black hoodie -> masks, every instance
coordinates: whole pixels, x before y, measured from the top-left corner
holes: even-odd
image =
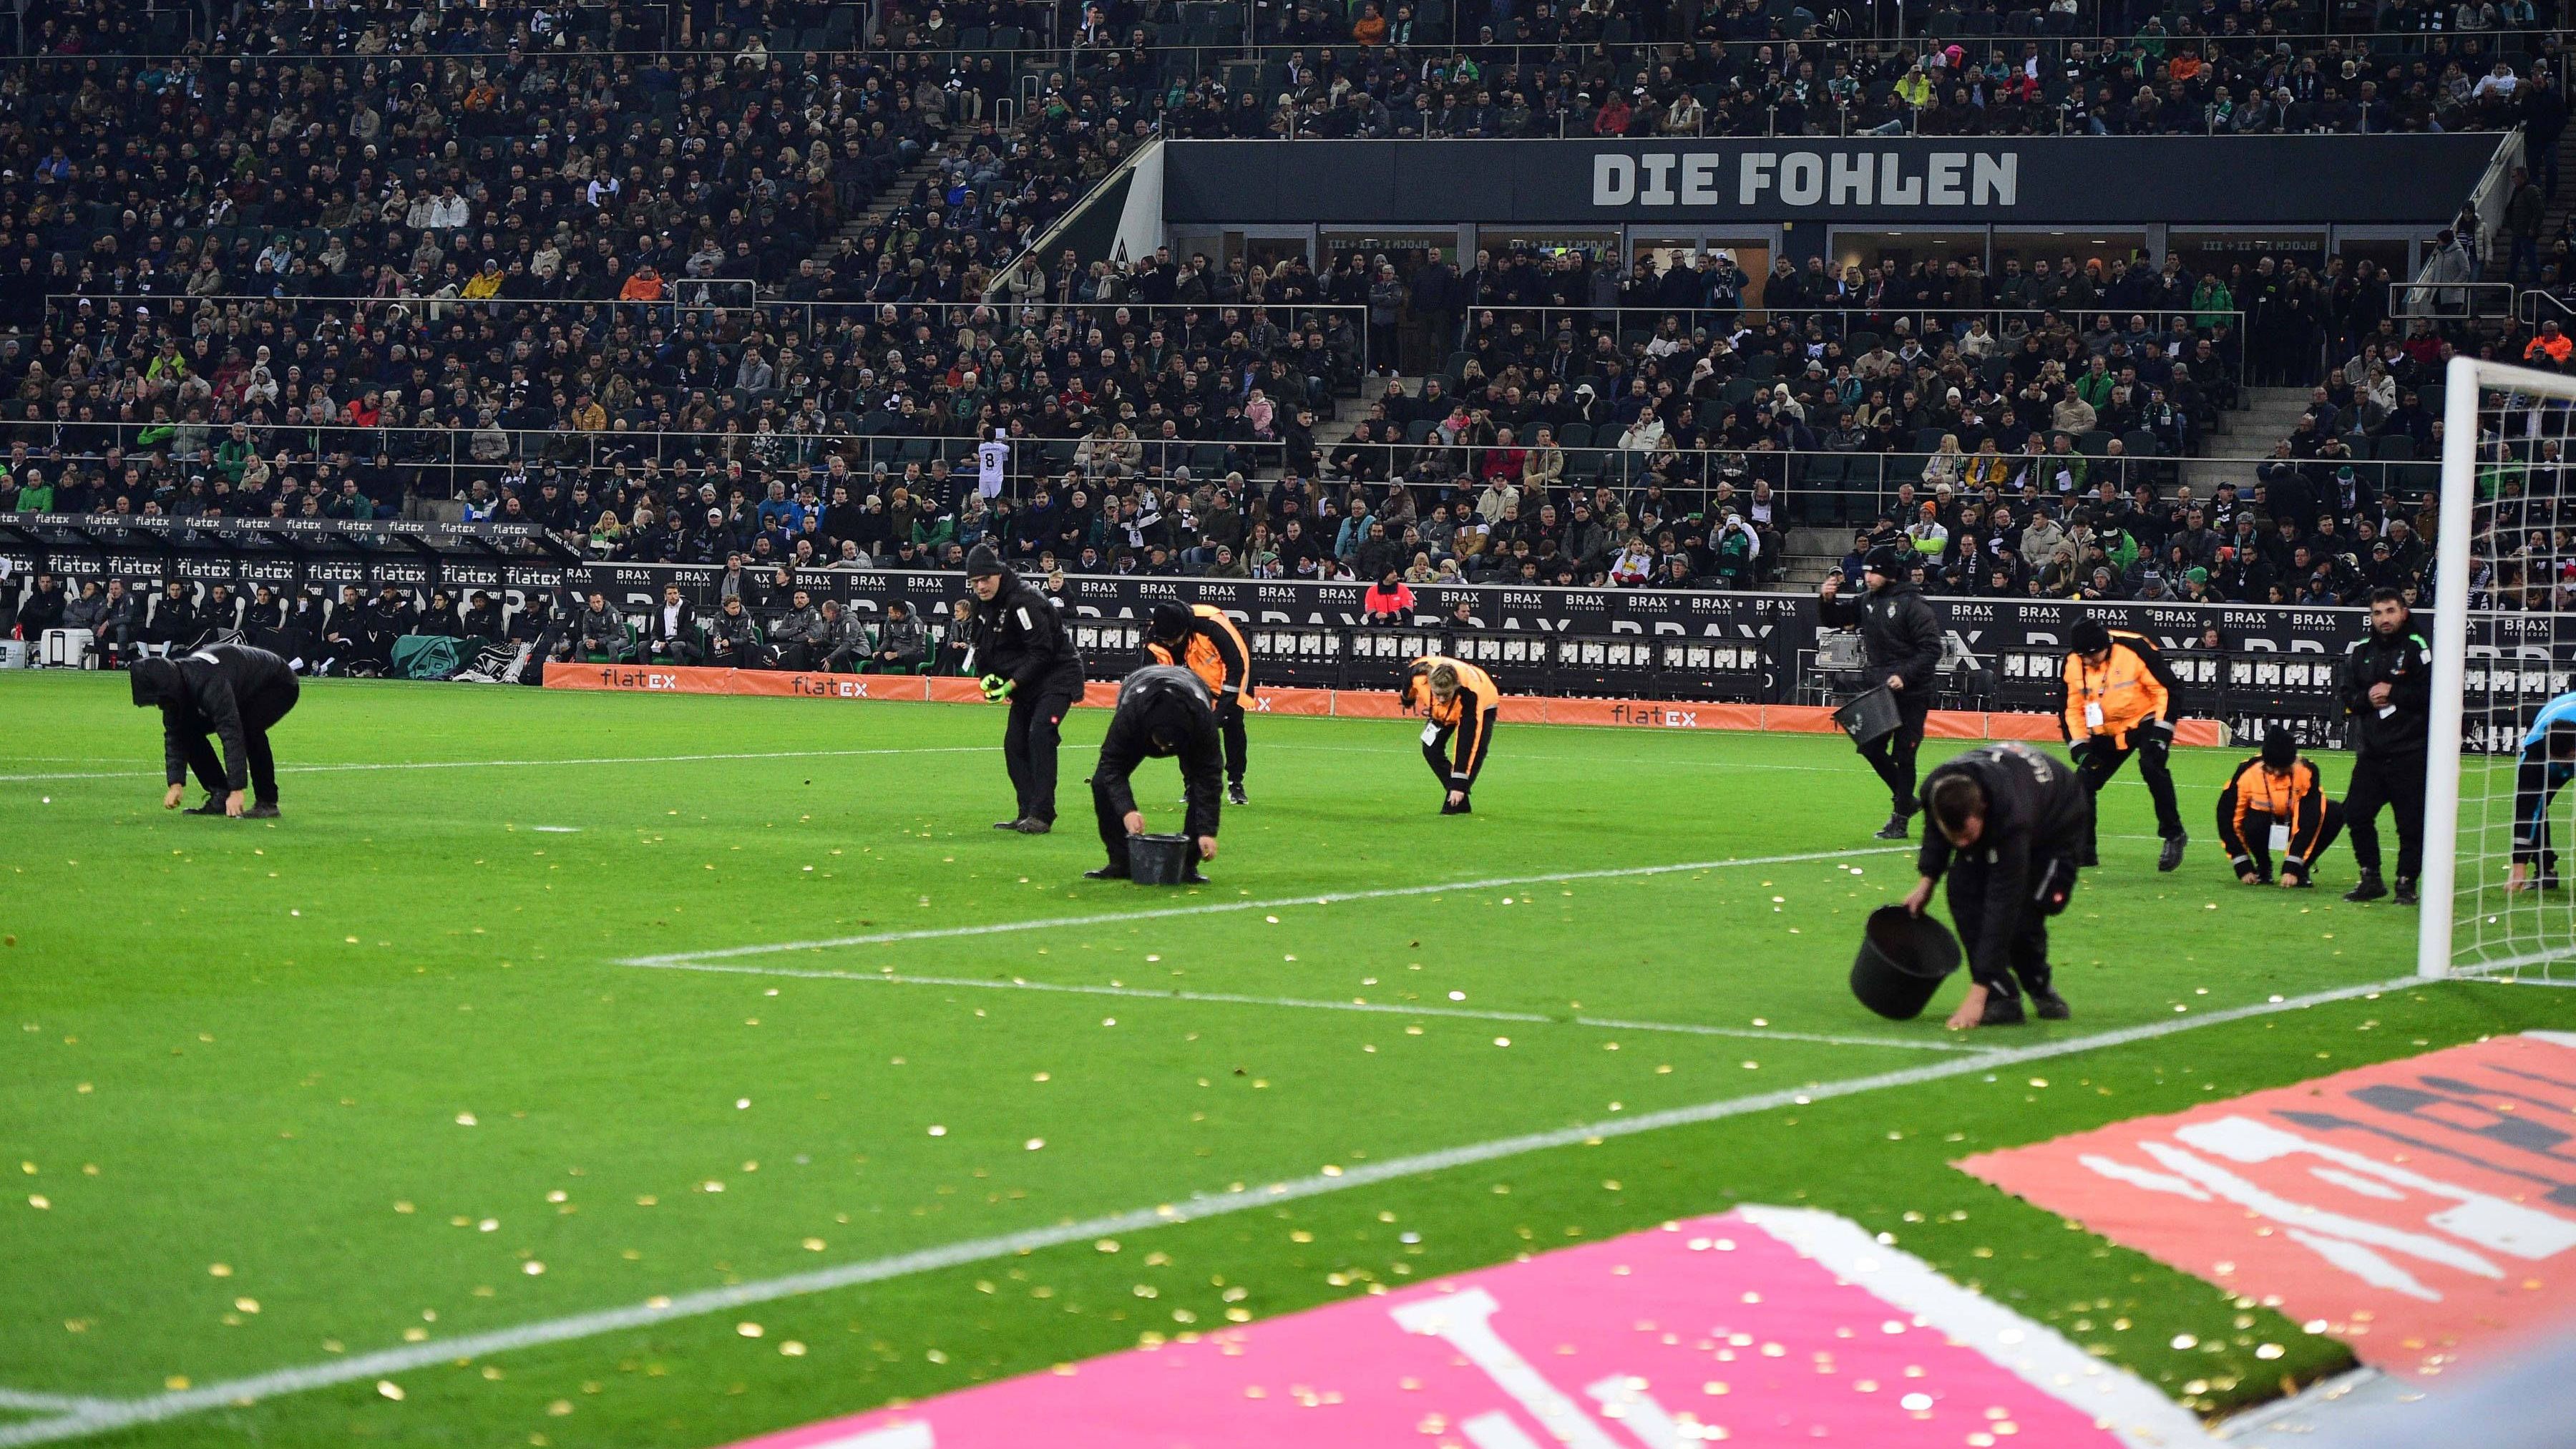
[[[227,789],[238,791],[249,788],[247,742],[250,731],[264,731],[292,705],[300,689],[289,665],[274,653],[246,645],[223,643],[179,657],[139,660],[128,673],[136,707],[158,706],[163,711],[166,784],[185,784],[189,748],[211,731],[217,735],[223,750]]]
[[[1030,700],[1043,687],[1080,693],[1083,676],[1082,661],[1053,603],[1015,572],[1004,567],[998,575],[1002,584],[992,600],[974,600],[974,670],[979,674],[1001,676],[1016,683],[1016,697]]]

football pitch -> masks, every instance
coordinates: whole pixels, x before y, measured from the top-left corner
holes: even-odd
[[[1166,891],[1078,878],[1100,860],[1084,784],[1106,713],[1068,720],[1056,834],[1006,835],[1001,710],[318,681],[277,732],[285,818],[234,822],[161,811],[158,729],[114,675],[0,675],[0,1169],[0,1445],[712,1445],[1756,1202],[1827,1209],[2211,1413],[2347,1368],[2342,1345],[1984,1185],[1954,1160],[2505,1032],[2576,1026],[2570,993],[2476,983],[2412,984],[2414,913],[2339,901],[2354,872],[2339,844],[2313,892],[2238,887],[2221,860],[2209,814],[2240,749],[2176,753],[2191,850],[2179,874],[2157,875],[2148,799],[2129,774],[2104,797],[2102,858],[2053,932],[2070,1022],[1948,1034],[1956,983],[1915,1023],[1876,1020],[1845,987],[1863,916],[1912,885],[1911,850],[1872,840],[1884,792],[1841,738],[1503,726],[1469,816],[1444,818],[1412,724],[1255,717],[1249,808],[1228,809],[1211,885]],[[1150,765],[1155,828],[1177,828],[1177,776]]]

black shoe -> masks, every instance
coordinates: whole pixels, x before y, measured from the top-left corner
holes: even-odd
[[[1186,885],[1203,885],[1209,883],[1209,878],[1192,866],[1182,877],[1180,883]]]
[[[1013,828],[1024,834],[1033,835],[1042,835],[1050,833],[1052,828],[1051,822],[1033,817],[1028,817],[1017,822]]]
[[[2064,998],[2055,992],[2052,987],[2033,989],[2029,992],[2036,1015],[2044,1020],[2065,1020],[2070,1018],[2071,1010]]]
[[[2313,889],[2315,885],[2312,874],[2303,872],[2290,874],[2285,877],[2293,889]],[[2268,878],[2263,884],[2271,884]]]
[[[2015,1025],[2026,1024],[2026,1014],[2019,996],[1990,991],[1979,1024],[1983,1026]]]
[[[2561,878],[2556,873],[2548,873],[2540,876],[2537,881],[2537,889],[2544,891],[2554,891],[2562,888]]]
[[[280,819],[281,812],[275,803],[258,803],[248,808],[245,813],[245,818],[258,819]]]
[[[1444,800],[1439,812],[1443,816],[1471,813],[1469,807],[1463,803],[1452,804]]]
[[[1085,879],[1102,881],[1133,879],[1129,870],[1103,866],[1083,873]]]
[[[2157,869],[2163,873],[2169,873],[2178,868],[2188,839],[2187,834],[2179,833],[2164,839],[2161,846]]]
[[[182,813],[195,815],[222,816],[227,813],[224,797],[210,795],[198,806]]]
[[[1891,814],[1887,823],[1874,833],[1873,838],[1892,841],[1909,839],[1908,817],[1901,813]]]
[[[2377,870],[2364,869],[2355,887],[2342,896],[2346,902],[2361,903],[2376,900],[2389,894]]]
[[[1021,829],[1023,820],[1016,817],[1010,820],[994,822],[992,828],[1007,831],[1017,831]]]
[[[1237,806],[1243,806],[1248,805],[1248,797],[1243,784],[1239,781],[1229,784],[1227,791],[1228,803]]]
[[[2395,880],[2392,903],[2399,906],[2416,906],[2420,904],[2415,879],[2407,877],[2400,877]]]

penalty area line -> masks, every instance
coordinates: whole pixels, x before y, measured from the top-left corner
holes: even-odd
[[[1526,875],[1254,900],[1219,901],[1161,908],[873,933],[622,958],[616,965],[654,967],[863,946],[1117,924],[1123,922],[1328,905],[1550,883],[1633,878],[1751,866],[1791,864],[1913,852],[1913,846],[1888,846]]]
[[[140,1398],[96,1402],[56,1418],[0,1428],[0,1449],[70,1440],[222,1407],[399,1374],[447,1362],[572,1341],[775,1301],[1021,1255],[1117,1234],[1206,1219],[1425,1174],[1888,1089],[1916,1086],[2083,1052],[2141,1043],[2207,1027],[2429,984],[2410,975],[2015,1048],[1982,1052],[1897,1070],[1461,1145],[1239,1190],[1208,1193],[1120,1213],[905,1252],[797,1274],[674,1295],[443,1340],[406,1345]]]
[[[1543,1013],[1380,1002],[1319,1000],[1234,993],[1030,981],[1022,978],[989,979],[697,962],[663,962],[640,966],[647,969],[846,982],[1072,994],[1159,1001],[1338,1011],[1410,1017],[1458,1019],[1810,1043],[1843,1046],[1945,1051],[1983,1050],[1951,1041],[1810,1033],[1783,1029],[1725,1027],[1694,1023],[1664,1023],[1582,1015],[1556,1016]]]

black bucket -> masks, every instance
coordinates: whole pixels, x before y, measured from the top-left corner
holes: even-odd
[[[1859,695],[1836,710],[1833,716],[1835,721],[1851,738],[1856,745],[1864,746],[1897,730],[1901,722],[1900,712],[1891,691],[1882,685]]]
[[[1910,915],[1902,905],[1888,905],[1873,912],[1866,922],[1864,941],[1850,971],[1850,986],[1856,998],[1875,1013],[1892,1020],[1910,1020],[1920,1015],[1947,977],[1957,970],[1963,956],[1958,942],[1949,930],[1932,917]]]
[[[1187,871],[1191,843],[1188,836],[1176,834],[1143,834],[1129,837],[1130,866],[1132,879],[1140,885],[1176,885],[1181,883]]]

